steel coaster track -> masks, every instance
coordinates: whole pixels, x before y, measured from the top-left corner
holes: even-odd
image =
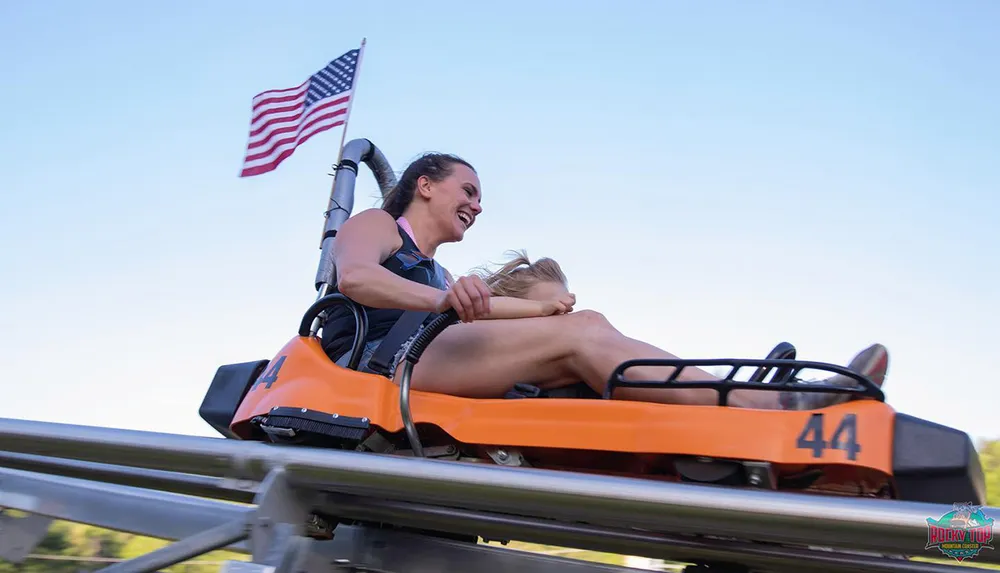
[[[220,544],[246,550],[263,560],[263,549],[246,545],[262,519],[291,528],[283,540],[303,539],[300,526],[314,516],[343,528],[392,525],[426,531],[425,538],[444,543],[437,534],[466,534],[684,561],[735,563],[767,571],[793,569],[808,561],[810,569],[836,571],[953,571],[958,566],[916,562],[882,555],[922,554],[927,538],[926,519],[951,511],[946,505],[736,489],[523,468],[512,468],[147,432],[0,418],[0,466],[11,468],[0,471],[0,506],[147,535],[180,540],[210,533],[195,549]],[[985,550],[976,557],[975,563],[1000,563],[997,552]]]

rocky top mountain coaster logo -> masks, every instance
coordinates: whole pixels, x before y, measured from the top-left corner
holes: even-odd
[[[937,519],[927,518],[928,535],[926,549],[936,548],[945,555],[955,559],[959,562],[976,557],[982,549],[995,549],[992,545],[994,519],[985,515],[981,506],[965,503],[955,503],[952,510]]]

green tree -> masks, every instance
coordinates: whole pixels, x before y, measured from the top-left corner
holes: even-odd
[[[1000,439],[996,439],[982,442],[978,449],[985,477],[987,496],[987,505],[994,506],[1000,506]]]
[[[36,548],[33,553],[39,555],[63,556],[76,554],[77,547],[74,542],[73,530],[68,523],[55,522]],[[70,561],[39,559],[30,558],[18,565],[7,562],[0,561],[0,573],[76,573],[80,568],[78,562]]]

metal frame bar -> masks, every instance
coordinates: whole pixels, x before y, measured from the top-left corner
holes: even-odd
[[[524,468],[511,468],[302,447],[286,447],[230,440],[40,422],[0,419],[0,441],[7,449],[151,469],[164,469],[262,481],[271,469],[285,466],[289,483],[297,487],[481,511],[497,511],[525,517],[588,523],[608,527],[637,527],[665,533],[694,534],[705,532],[764,542],[830,546],[901,554],[922,548],[926,542],[926,519],[944,514],[953,508],[947,505],[726,488]],[[978,559],[984,562],[1000,563],[1000,554],[984,551]]]
[[[688,389],[711,389],[717,391],[719,398],[716,404],[723,406],[728,405],[728,396],[731,391],[753,389],[764,391],[793,390],[803,392],[833,393],[867,397],[884,402],[884,392],[867,377],[843,366],[822,362],[783,358],[753,359],[679,359],[644,358],[628,360],[618,365],[609,377],[602,399],[611,399],[616,388],[665,388]],[[859,387],[854,388],[823,384],[798,385],[792,381],[802,370],[815,370],[828,372],[853,379]],[[730,373],[722,380],[681,381],[677,379],[684,370],[690,368],[704,368],[714,366],[730,366]],[[657,366],[673,368],[671,372],[665,379],[642,380],[625,378],[626,370],[640,366]],[[770,382],[756,381],[736,381],[735,377],[741,369],[755,367],[760,370],[773,368],[783,374]]]
[[[230,549],[247,552],[249,546],[232,542],[246,537],[245,524],[253,525],[252,559],[280,570],[302,559],[309,546],[303,544],[302,527],[306,516],[312,509],[335,520],[387,523],[429,531],[423,542],[436,539],[430,532],[468,534],[472,532],[486,538],[518,540],[681,561],[739,563],[770,571],[793,570],[806,561],[814,571],[954,571],[958,566],[927,564],[862,554],[776,546],[739,540],[673,535],[604,526],[569,523],[546,519],[325,492],[294,486],[286,469],[273,470],[258,492],[256,508],[119,485],[101,484],[75,479],[0,468],[0,505],[38,514],[161,538],[186,540],[112,571],[146,571],[218,548],[224,540]],[[917,553],[923,545],[910,545],[909,553]],[[342,525],[336,531],[335,539],[342,539]]]
[[[53,470],[86,468],[93,476],[118,474],[118,482],[136,481],[168,491],[196,492],[204,498],[232,496],[234,489],[220,486],[236,478],[261,482],[254,499],[259,517],[292,527],[284,535],[285,543],[301,537],[302,523],[311,512],[338,519],[411,526],[439,532],[451,532],[673,559],[728,560],[780,569],[804,558],[830,572],[855,567],[876,571],[944,570],[935,566],[844,553],[854,551],[896,554],[921,554],[926,540],[926,519],[946,513],[952,507],[933,504],[745,490],[522,468],[514,468],[206,438],[0,419],[0,441],[5,447],[103,461],[98,465],[73,465],[72,460],[35,457],[6,457],[19,463],[30,462]],[[8,469],[0,471],[0,505],[84,523],[172,539],[189,536],[240,517],[244,506],[139,489]],[[252,550],[255,560],[266,555],[288,555],[288,548],[267,549],[279,540],[275,537]],[[187,472],[200,465],[215,476],[159,470],[168,462]],[[997,554],[986,551],[977,556],[977,562],[1000,563]],[[810,545],[841,550],[835,553],[807,550]],[[118,469],[114,464],[125,462],[135,465]],[[796,549],[763,544],[799,545]],[[131,517],[142,514],[142,525]]]
[[[151,537],[174,540],[184,538],[248,515],[255,508],[226,502],[93,481],[0,468],[0,506],[42,516]],[[247,547],[235,543],[229,550],[247,552]]]
[[[689,563],[737,563],[769,571],[801,571],[803,563],[808,563],[810,571],[836,573],[854,572],[860,570],[875,572],[965,572],[968,567],[908,561],[897,555],[890,556],[859,552],[834,551],[829,548],[788,547],[707,536],[671,535],[621,528],[608,528],[582,524],[568,524],[550,520],[525,518],[499,513],[490,513],[438,507],[337,494],[326,494],[324,508],[340,517],[365,522],[383,522],[428,531],[455,534],[467,534],[472,531],[487,539],[527,542]],[[914,553],[923,546],[912,548]]]
[[[127,561],[121,562],[102,569],[97,573],[154,573],[162,568],[177,564],[217,549],[221,549],[248,537],[250,525],[246,519],[242,518],[218,525],[210,529],[177,541],[174,543]]]

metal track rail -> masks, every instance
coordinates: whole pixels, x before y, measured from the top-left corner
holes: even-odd
[[[529,542],[626,555],[631,555],[689,563],[735,563],[769,571],[801,571],[804,563],[808,563],[810,571],[839,572],[863,571],[882,572],[966,571],[966,567],[908,561],[904,559],[863,552],[834,552],[825,548],[791,547],[721,538],[715,536],[673,535],[625,529],[562,523],[551,520],[525,518],[497,513],[478,512],[334,494],[328,494],[326,508],[342,518],[349,517],[364,522],[385,522],[407,527],[458,534],[474,531],[485,538]]]
[[[622,568],[509,551],[440,538],[434,532],[466,534],[472,529],[486,538],[520,540],[693,563],[736,564],[756,571],[799,571],[806,562],[812,571],[829,572],[869,571],[917,573],[967,571],[968,567],[916,562],[854,552],[846,553],[803,547],[786,547],[701,536],[681,536],[583,525],[334,494],[311,495],[291,486],[282,470],[275,471],[264,484],[253,507],[117,485],[96,484],[77,479],[0,469],[0,505],[45,516],[178,541],[157,551],[106,569],[108,573],[150,571],[223,547],[251,554],[258,565],[279,562],[300,572],[377,567],[383,571],[465,570],[474,566],[492,571],[517,569],[558,573],[604,573]],[[331,542],[306,539],[301,536],[306,515],[316,511],[325,517],[378,525],[339,525]],[[425,532],[420,536],[381,529],[384,522]],[[232,571],[242,570],[255,572],[267,570],[234,564]],[[238,542],[257,528],[251,543]],[[281,527],[285,528],[283,536],[272,534]],[[415,567],[402,567],[409,558]]]
[[[288,447],[219,439],[38,422],[0,419],[0,441],[5,449],[36,456],[17,458],[19,464],[55,467],[60,464],[113,474],[119,472],[110,465],[128,465],[132,468],[118,473],[118,482],[157,485],[166,490],[191,492],[193,481],[202,497],[232,498],[234,489],[218,485],[241,479],[259,483],[279,469],[287,486],[301,492],[347,495],[325,503],[313,495],[307,505],[330,515],[375,522],[418,521],[439,531],[456,529],[447,522],[462,523],[461,532],[528,540],[558,537],[563,545],[596,547],[610,539],[625,539],[633,554],[659,554],[669,535],[675,544],[700,553],[717,546],[691,546],[691,535],[703,534],[749,542],[837,548],[843,551],[920,554],[927,540],[927,519],[950,511],[952,507],[933,504],[745,490],[522,468],[512,468],[299,447]],[[976,562],[1000,563],[996,552],[982,551]],[[870,570],[896,570],[882,562]],[[67,459],[59,462],[38,457],[55,455]],[[218,483],[206,478],[224,478]],[[833,560],[847,559],[839,554]]]
[[[83,480],[92,480],[109,484],[118,484],[208,498],[247,503],[252,502],[259,483],[251,480],[237,480],[218,477],[133,467],[0,451],[0,467],[42,473]]]

